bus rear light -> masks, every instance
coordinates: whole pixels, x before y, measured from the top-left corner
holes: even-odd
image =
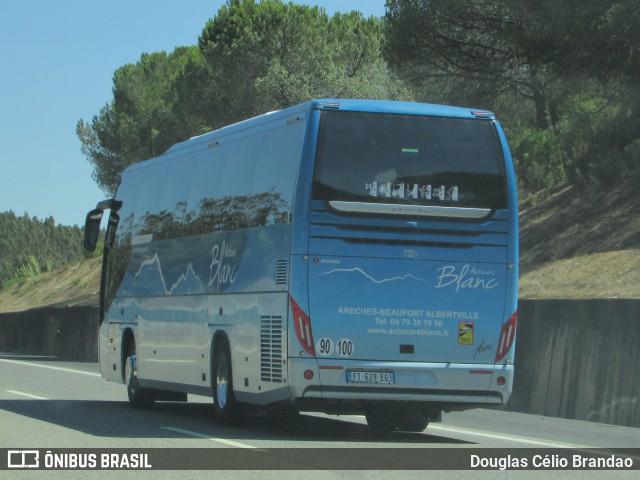
[[[505,385],[506,383],[506,378],[503,376],[499,376],[496,381],[497,385],[501,387]]]
[[[340,108],[340,103],[334,102],[328,103],[330,102],[322,102],[318,104],[322,109],[337,110],[341,109]]]
[[[495,116],[492,112],[486,111],[472,111],[471,113],[474,117],[479,118],[488,118],[490,119],[495,117]]]
[[[312,380],[314,376],[314,372],[311,370],[306,370],[304,373],[304,378],[307,380]]]
[[[498,347],[496,352],[495,363],[497,363],[504,359],[511,348],[513,344],[515,337],[517,321],[518,312],[516,311],[503,326],[498,344]]]
[[[293,314],[293,320],[297,338],[299,342],[306,352],[315,357],[315,352],[313,338],[311,329],[310,318],[293,299],[290,295],[289,297]]]

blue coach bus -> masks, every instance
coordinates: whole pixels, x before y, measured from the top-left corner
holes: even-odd
[[[186,393],[212,396],[217,418],[232,423],[248,405],[334,413],[363,413],[372,429],[421,431],[445,411],[506,403],[511,393],[517,312],[518,232],[516,185],[511,157],[503,131],[491,112],[406,102],[350,100],[315,100],[281,111],[262,115],[177,144],[160,156],[125,169],[115,198],[102,202],[86,216],[85,247],[94,249],[104,210],[110,210],[104,252],[100,298],[99,361],[103,378],[126,384],[131,404],[147,405],[157,400],[186,400]]]

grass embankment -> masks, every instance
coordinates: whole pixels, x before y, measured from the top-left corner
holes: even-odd
[[[631,250],[619,251],[591,254],[548,263],[521,276],[520,287],[520,298],[640,298],[640,248]]]
[[[73,306],[74,305],[97,304],[101,263],[101,258],[94,258],[75,264],[69,265],[63,269],[45,273],[15,283],[0,292],[0,312],[20,311],[48,305],[57,304]]]
[[[640,176],[634,176],[621,183],[616,189],[595,188],[579,189],[574,186],[566,186],[527,197],[520,205],[520,236],[521,270],[520,296],[527,298],[571,298],[640,297]]]

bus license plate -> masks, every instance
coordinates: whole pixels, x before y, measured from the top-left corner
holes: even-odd
[[[367,371],[353,371],[347,370],[347,383],[381,384],[395,384],[395,376],[393,372]]]

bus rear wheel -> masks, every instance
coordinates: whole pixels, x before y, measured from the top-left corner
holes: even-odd
[[[217,420],[224,425],[237,425],[241,418],[241,410],[233,392],[233,382],[231,358],[229,346],[227,341],[221,341],[216,344],[213,367],[212,384],[214,409]]]
[[[421,432],[426,429],[429,423],[429,418],[426,412],[419,410],[415,411],[407,410],[397,406],[391,406],[384,404],[374,404],[366,407],[365,412],[365,417],[370,428],[379,433],[400,431],[411,432]]]
[[[125,363],[124,379],[127,389],[128,399],[131,406],[138,408],[147,408],[154,405],[154,399],[151,391],[140,387],[138,382],[137,367],[137,355],[135,345],[133,342],[130,346]]]

